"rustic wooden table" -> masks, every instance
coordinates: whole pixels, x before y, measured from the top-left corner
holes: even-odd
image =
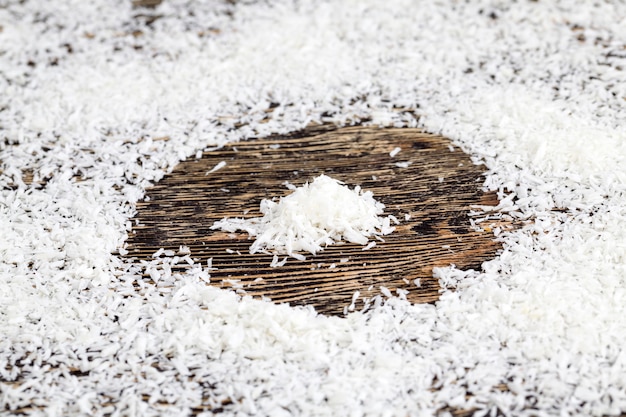
[[[407,298],[414,303],[437,301],[441,287],[432,275],[433,267],[455,264],[460,268],[480,268],[482,262],[493,257],[500,248],[491,232],[472,230],[468,214],[472,205],[497,205],[495,194],[481,192],[484,167],[473,164],[468,156],[443,137],[424,133],[417,129],[387,129],[357,126],[344,128],[323,125],[285,136],[275,136],[232,144],[221,149],[205,153],[201,159],[185,161],[147,192],[150,201],[138,203],[137,225],[129,241],[129,256],[147,260],[160,248],[177,250],[182,245],[190,247],[192,257],[204,262],[211,257],[214,270],[211,275],[211,285],[226,286],[234,284],[250,295],[270,297],[274,302],[314,306],[318,312],[326,314],[343,314],[356,290],[361,292],[355,309],[363,308],[363,297],[372,298],[384,286],[394,293],[398,289],[408,290]],[[374,197],[386,205],[385,214],[393,214],[401,221],[396,231],[367,251],[361,245],[347,244],[332,246],[315,256],[308,256],[306,261],[291,259],[282,267],[270,268],[272,255],[248,252],[252,242],[246,233],[231,234],[209,229],[214,222],[225,217],[257,217],[261,199],[290,194],[284,181],[300,186],[323,172],[352,186],[357,184],[374,193]],[[222,160],[228,165],[215,172],[206,174]],[[388,153],[398,146],[402,151],[392,158]],[[398,162],[409,162],[408,167],[396,166]],[[499,221],[500,226],[511,226]]]

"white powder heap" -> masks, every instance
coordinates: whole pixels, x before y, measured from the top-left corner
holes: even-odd
[[[358,186],[351,190],[341,182],[322,174],[309,183],[295,189],[290,195],[280,198],[279,203],[266,199],[261,200],[260,210],[264,217],[247,219],[224,219],[216,222],[211,228],[232,232],[243,230],[257,238],[250,247],[250,253],[269,251],[278,254],[286,254],[302,260],[303,256],[294,252],[305,251],[315,255],[325,247],[343,240],[363,245],[367,244],[369,237],[390,234],[395,228],[390,225],[392,218],[379,216],[384,212],[385,205],[374,199],[371,191],[364,191]]]
[[[222,415],[227,416],[448,415],[446,407],[477,410],[475,415],[542,416],[618,415],[626,410],[626,94],[625,71],[626,7],[622,1],[503,1],[335,0],[211,1],[165,0],[156,9],[133,9],[129,0],[4,0],[0,7],[0,410],[6,414],[124,416]],[[182,160],[231,141],[296,131],[314,121],[348,124],[361,120],[393,126],[420,126],[433,133],[442,133],[488,168],[484,187],[500,193],[500,210],[525,225],[518,230],[498,234],[504,250],[476,271],[438,268],[442,297],[435,305],[411,305],[396,296],[342,319],[318,316],[313,311],[251,299],[207,285],[212,266],[193,262],[193,253],[159,256],[134,266],[116,254],[130,232],[136,205],[149,187]],[[209,182],[228,173],[221,169],[205,176]],[[175,273],[178,262],[188,266],[187,272]]]

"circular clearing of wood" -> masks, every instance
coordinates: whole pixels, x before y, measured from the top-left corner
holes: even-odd
[[[182,162],[176,169],[148,191],[149,201],[138,203],[136,219],[138,223],[128,242],[128,258],[147,259],[160,248],[178,250],[181,245],[190,247],[192,258],[205,262],[212,257],[211,285],[241,288],[247,295],[268,297],[274,302],[314,306],[318,312],[332,315],[343,314],[351,303],[355,291],[361,292],[354,308],[360,309],[384,287],[395,294],[397,289],[408,290],[407,299],[413,303],[435,302],[442,288],[432,274],[434,268],[453,264],[462,269],[480,269],[482,262],[493,258],[501,247],[491,232],[472,229],[468,215],[472,205],[497,205],[496,194],[481,192],[483,167],[474,165],[466,154],[452,146],[448,139],[413,129],[316,126],[288,136],[274,136],[234,144],[204,154],[201,159]],[[334,245],[315,256],[308,255],[306,261],[291,259],[282,267],[271,268],[272,255],[248,252],[252,241],[246,233],[231,234],[210,229],[214,222],[225,217],[260,217],[259,204],[262,199],[289,195],[285,182],[300,186],[323,173],[344,182],[352,188],[356,185],[373,192],[375,198],[386,205],[385,215],[393,214],[401,221],[395,231],[368,251],[355,244]],[[221,170],[207,173],[222,161],[227,163]],[[394,158],[389,153],[397,147],[402,149]]]

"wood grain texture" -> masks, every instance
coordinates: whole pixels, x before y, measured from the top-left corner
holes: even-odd
[[[337,128],[325,125],[312,127],[288,136],[276,136],[239,143],[206,153],[198,160],[185,161],[147,192],[150,201],[138,203],[138,222],[128,242],[129,256],[146,260],[160,248],[177,250],[182,244],[189,247],[193,258],[206,262],[210,257],[216,270],[211,273],[212,285],[227,286],[235,279],[248,295],[269,297],[275,302],[314,306],[319,313],[342,314],[356,290],[361,292],[356,309],[363,308],[363,297],[370,298],[379,293],[381,285],[395,293],[396,289],[408,289],[407,298],[414,303],[433,302],[439,298],[440,286],[432,276],[433,268],[453,264],[461,268],[480,268],[482,262],[494,257],[500,248],[491,232],[471,230],[468,214],[471,205],[496,205],[496,195],[481,192],[484,167],[475,165],[459,148],[452,150],[449,139],[413,129],[389,129],[360,127]],[[394,214],[401,222],[397,230],[371,249],[364,251],[362,245],[346,244],[331,246],[316,256],[308,255],[306,261],[289,260],[284,267],[270,268],[271,254],[249,254],[250,239],[246,233],[231,234],[210,229],[214,222],[225,217],[258,217],[261,199],[289,195],[285,181],[299,186],[322,173],[343,181],[351,187],[357,184],[374,193],[374,197],[386,205],[385,214]],[[219,171],[206,174],[222,160],[228,164]],[[402,151],[392,159],[388,153],[397,146]],[[409,162],[407,169],[396,166],[396,162]]]

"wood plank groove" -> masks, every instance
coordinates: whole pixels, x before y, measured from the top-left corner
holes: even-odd
[[[139,261],[148,259],[160,248],[177,250],[181,245],[188,246],[194,259],[204,262],[210,257],[216,270],[211,273],[211,285],[230,287],[226,279],[236,279],[248,295],[269,297],[276,302],[287,302],[293,305],[312,305],[323,314],[341,314],[357,290],[362,293],[356,308],[363,307],[363,297],[371,298],[379,293],[382,285],[393,292],[399,288],[409,290],[408,299],[413,302],[434,302],[439,298],[440,286],[432,276],[433,267],[454,264],[461,268],[480,268],[481,263],[493,257],[500,248],[491,233],[471,229],[468,215],[471,205],[497,205],[496,194],[480,192],[484,167],[474,165],[466,154],[457,149],[450,151],[450,141],[443,137],[427,134],[417,129],[383,129],[358,126],[339,129],[324,125],[311,127],[287,136],[277,136],[237,143],[203,154],[202,159],[185,161],[146,193],[150,200],[138,203],[135,227],[128,242],[129,256]],[[284,267],[270,268],[272,254],[249,254],[251,239],[244,233],[228,233],[210,230],[211,225],[224,217],[258,217],[260,199],[289,195],[285,181],[298,186],[322,173],[335,177],[352,187],[359,184],[386,205],[386,214],[394,214],[400,221],[396,231],[365,252],[360,245],[344,244],[329,247],[315,256],[308,254],[305,261],[290,259]],[[216,172],[206,174],[222,160],[228,164]],[[502,221],[489,221],[506,229],[514,226]],[[393,159],[388,153],[397,146],[402,151]],[[407,168],[396,167],[395,162],[412,162]],[[422,286],[416,287],[413,281],[419,278]]]

